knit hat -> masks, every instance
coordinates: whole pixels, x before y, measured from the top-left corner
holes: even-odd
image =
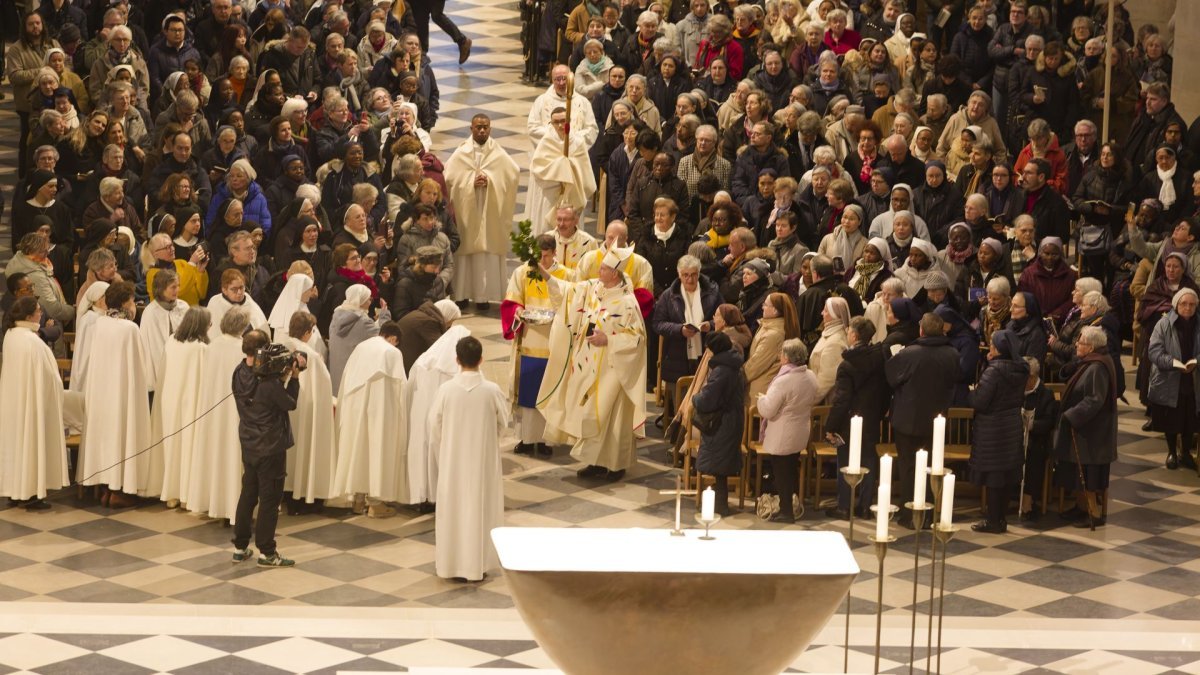
[[[441,263],[443,259],[443,253],[442,249],[436,246],[428,245],[417,247],[416,256],[419,262],[423,264],[437,263]]]
[[[923,288],[928,291],[931,290],[949,290],[950,284],[946,275],[939,271],[934,270],[930,272],[926,277],[923,284]]]
[[[770,264],[765,260],[761,258],[755,258],[745,263],[742,267],[742,269],[750,268],[761,278],[765,280],[770,273]]]

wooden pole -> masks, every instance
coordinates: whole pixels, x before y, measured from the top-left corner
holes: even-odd
[[[1112,55],[1114,32],[1116,0],[1108,0],[1108,18],[1106,23],[1105,56],[1105,80],[1103,110],[1103,118],[1101,144],[1110,140],[1110,124],[1111,104],[1113,97],[1111,93],[1113,60]]]
[[[570,134],[573,92],[574,87],[573,78],[573,73],[568,73],[565,96],[566,100],[565,106],[566,114],[566,122],[564,130],[563,157],[570,157]]]

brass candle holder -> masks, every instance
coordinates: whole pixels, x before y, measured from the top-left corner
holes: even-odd
[[[878,538],[873,535],[868,538],[873,544],[878,563],[878,574],[877,597],[875,643],[874,658],[874,673],[880,673],[881,647],[882,615],[884,583],[886,577],[884,563],[889,545],[896,541],[896,537],[890,534],[884,538]],[[891,506],[892,511],[898,510],[897,507]]]
[[[695,514],[695,520],[705,527],[705,534],[698,539],[705,541],[715,540],[715,537],[710,535],[710,527],[718,522],[723,518],[718,514],[714,514],[711,519],[707,519],[702,516],[702,514]]]
[[[931,560],[929,580],[929,621],[927,629],[927,640],[926,671],[931,672],[933,648],[933,611],[936,565],[939,541],[936,536],[931,539]],[[936,473],[932,468],[925,469],[929,475],[931,491],[933,496],[933,510],[930,518],[935,520],[941,509],[941,500],[943,492],[943,482],[946,475],[954,474],[952,470],[944,468]]]
[[[910,657],[909,672],[913,673],[915,665],[915,656],[917,612],[918,577],[921,547],[921,534],[927,518],[933,509],[932,505],[928,503],[917,504],[908,501],[905,506],[912,514],[913,524],[915,529],[914,540],[915,547],[914,555],[912,605],[910,640]]]
[[[944,588],[946,571],[947,545],[954,537],[958,530],[954,525],[938,523],[933,527],[934,539],[941,543],[941,552],[939,579],[938,595],[937,646],[936,673],[941,674],[942,632],[944,601]]]
[[[856,489],[861,482],[869,472],[868,468],[860,466],[856,472],[847,467],[841,467],[839,471],[849,488],[849,507],[848,518],[849,526],[847,540],[849,547],[853,550],[854,531],[856,504]],[[850,617],[850,607],[851,595],[848,590],[846,598],[846,612],[844,646],[844,672],[848,672]]]

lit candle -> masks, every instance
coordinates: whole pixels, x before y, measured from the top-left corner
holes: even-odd
[[[954,503],[955,474],[948,474],[944,479],[941,505],[940,524],[944,527],[949,527],[952,522]]]
[[[946,429],[946,419],[940,414],[934,419],[933,434],[932,463],[932,472],[936,474],[941,474],[944,470],[944,448]]]
[[[876,539],[882,541],[888,537],[888,530],[890,510],[890,495],[882,483],[878,489],[876,521]]]
[[[850,432],[850,439],[848,467],[850,472],[857,474],[861,467],[862,431],[863,420],[861,416],[855,416],[851,417]]]
[[[913,491],[913,503],[915,507],[922,507],[925,503],[926,487],[926,471],[928,460],[928,450],[921,449],[916,452],[915,459],[915,471]]]
[[[710,486],[702,492],[702,501],[701,516],[702,520],[713,520],[715,511],[715,493]]]

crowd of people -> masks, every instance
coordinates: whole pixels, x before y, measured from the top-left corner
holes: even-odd
[[[974,408],[975,442],[962,472],[988,494],[981,531],[1004,533],[1012,501],[1023,519],[1037,517],[1046,458],[1056,461],[1053,480],[1079,499],[1067,517],[1102,525],[1111,462],[1116,459],[1116,401],[1125,395],[1122,342],[1132,340],[1148,427],[1166,435],[1168,468],[1194,467],[1200,323],[1196,321],[1200,187],[1200,128],[1185,124],[1170,101],[1171,59],[1156,26],[1131,27],[1126,11],[1080,1],[1051,14],[1026,0],[944,5],[894,0],[739,3],[585,2],[540,21],[558,40],[536,39],[550,81],[529,112],[528,237],[520,267],[504,279],[521,171],[480,113],[445,162],[431,148],[441,101],[427,52],[427,22],[402,0],[287,2],[90,3],[48,0],[23,20],[5,61],[21,121],[19,183],[12,210],[14,256],[7,269],[3,396],[58,397],[57,406],[0,408],[36,420],[29,443],[6,448],[0,493],[41,510],[47,492],[70,483],[101,486],[103,504],[116,509],[150,498],[238,523],[244,459],[239,447],[238,368],[253,361],[245,335],[266,335],[302,356],[281,491],[292,513],[332,500],[374,517],[392,516],[396,504],[448,504],[439,491],[437,444],[463,432],[435,424],[429,403],[455,373],[479,366],[461,352],[461,310],[498,311],[514,357],[510,391],[521,455],[546,455],[567,444],[585,481],[619,481],[635,463],[650,390],[664,401],[657,423],[676,442],[699,437],[695,469],[715,482],[718,512],[728,512],[729,477],[740,475],[747,409],[756,409],[780,521],[788,522],[816,405],[829,405],[822,430],[845,466],[852,417],[863,418],[863,463],[875,467],[881,434],[890,427],[902,485],[912,485],[917,449],[932,447],[933,418],[954,408]],[[59,420],[83,433],[74,476],[68,476]],[[67,395],[54,388],[53,354],[72,358]],[[451,500],[479,505],[495,519],[493,491]],[[581,228],[589,206],[604,226],[601,241]],[[40,366],[10,367],[9,341]],[[844,483],[829,516],[846,517],[850,504]],[[1112,114],[1108,138],[1098,128],[1105,108]],[[1103,44],[1109,20],[1117,42]]]

